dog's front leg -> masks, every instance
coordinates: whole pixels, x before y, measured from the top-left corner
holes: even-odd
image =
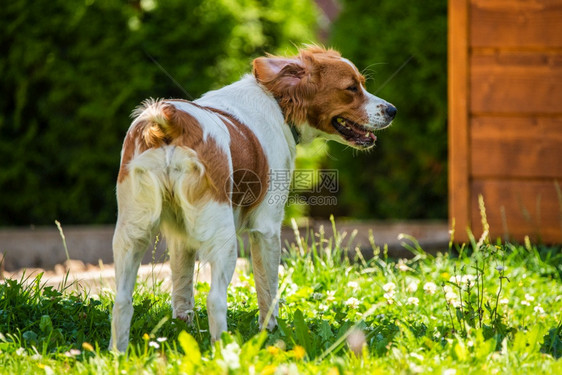
[[[250,234],[250,246],[254,277],[258,300],[259,310],[259,319],[260,329],[266,327],[270,330],[274,328],[277,324],[276,319],[278,315],[278,303],[277,299],[278,281],[278,275],[281,249],[280,234],[266,235],[258,231],[252,231]]]

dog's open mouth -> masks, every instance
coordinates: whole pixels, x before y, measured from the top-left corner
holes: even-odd
[[[373,132],[361,125],[343,117],[337,116],[332,119],[332,126],[348,141],[358,146],[363,147],[368,147],[373,146],[377,138],[373,133]]]

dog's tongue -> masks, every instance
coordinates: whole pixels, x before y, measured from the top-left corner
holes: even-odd
[[[348,126],[355,132],[357,136],[368,139],[373,139],[371,140],[376,141],[377,138],[372,131],[367,130],[364,128],[356,126],[353,122],[348,122]]]

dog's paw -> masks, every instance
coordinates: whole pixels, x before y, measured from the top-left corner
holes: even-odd
[[[276,317],[272,316],[267,323],[266,327],[264,323],[260,317],[259,326],[260,330],[264,330],[264,325],[265,327],[268,331],[273,331],[277,325]]]
[[[193,325],[194,314],[194,310],[182,310],[181,312],[175,311],[174,310],[173,317],[174,318],[176,318],[185,321],[188,325]]]

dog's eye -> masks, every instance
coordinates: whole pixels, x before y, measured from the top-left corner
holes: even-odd
[[[348,87],[347,86],[346,90],[352,92],[358,92],[358,88],[357,85],[352,85]]]

